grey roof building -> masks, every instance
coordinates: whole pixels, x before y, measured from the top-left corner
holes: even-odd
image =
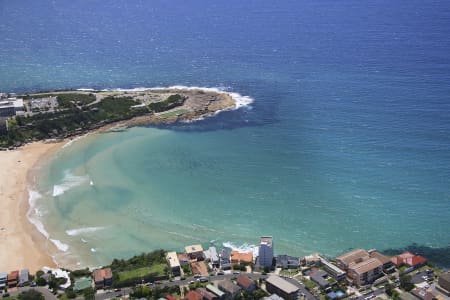
[[[237,294],[239,294],[242,289],[240,287],[229,280],[223,280],[218,283],[218,288],[225,293],[225,294],[233,299],[235,298]]]
[[[29,283],[29,270],[27,269],[22,269],[19,274],[19,280],[18,284],[19,286],[23,286]]]
[[[322,288],[325,288],[329,286],[329,283],[327,279],[326,278],[328,277],[328,273],[324,271],[319,269],[310,275],[311,280],[317,284]]]

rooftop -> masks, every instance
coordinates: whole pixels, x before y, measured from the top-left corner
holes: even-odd
[[[213,293],[219,297],[222,297],[226,294],[218,289],[218,288],[211,284],[208,284],[206,287],[207,290]]]
[[[254,284],[254,282],[249,278],[245,276],[241,275],[240,274],[237,278],[237,284],[242,287],[247,289],[248,288]]]
[[[378,268],[382,266],[382,264],[378,259],[374,258],[369,258],[369,259],[359,263],[355,263],[350,265],[349,268],[350,269],[356,273],[359,274],[363,274],[371,270]]]
[[[166,254],[166,258],[169,263],[170,267],[172,268],[176,267],[180,267],[180,263],[176,252],[169,252]]]
[[[375,251],[369,251],[370,257],[378,259],[383,265],[384,265],[390,262],[390,259],[382,254],[375,250]]]
[[[110,268],[106,268],[104,269],[99,269],[94,271],[93,274],[94,280],[95,282],[99,282],[104,280],[107,279],[111,279],[112,277],[112,272]]]
[[[272,276],[274,275],[267,277],[266,282],[267,282],[275,286],[281,290],[288,294],[297,292],[300,289],[291,283],[277,276]]]
[[[355,262],[359,260],[364,260],[370,257],[368,252],[366,250],[362,249],[357,249],[350,252],[343,254],[342,255],[337,257],[336,259],[343,262],[344,264],[348,265],[353,262]]]
[[[260,238],[260,244],[265,244],[271,246],[272,246],[273,242],[273,238],[270,236],[264,236]]]
[[[195,291],[189,291],[186,296],[185,299],[192,300],[202,300],[203,298],[203,296],[197,292]]]
[[[191,246],[186,246],[185,249],[186,253],[188,254],[200,252],[203,252],[203,249],[201,245],[189,245]]]
[[[74,284],[74,290],[76,291],[80,291],[85,289],[91,287],[91,280],[89,278],[85,277],[84,277],[76,280]]]
[[[232,282],[233,281],[227,280],[223,280],[218,283],[219,288],[231,294],[233,294],[238,293],[242,289],[237,285]]]
[[[251,252],[245,253],[241,253],[235,250],[231,252],[231,259],[233,262],[237,262],[242,263],[240,262],[247,263],[252,263],[253,261],[253,253]]]

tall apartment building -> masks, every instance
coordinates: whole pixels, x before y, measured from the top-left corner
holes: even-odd
[[[260,238],[259,253],[259,257],[258,261],[260,266],[265,267],[272,267],[273,259],[274,255],[273,242],[273,237],[264,236]]]

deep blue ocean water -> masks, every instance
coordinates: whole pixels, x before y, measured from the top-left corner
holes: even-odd
[[[126,88],[176,85],[218,87],[255,98],[251,106],[199,122],[160,128],[136,128],[120,133],[105,134],[97,138],[88,137],[64,149],[45,170],[36,188],[42,196],[39,205],[40,216],[52,238],[68,245],[68,251],[58,259],[70,258],[91,265],[108,262],[111,258],[162,247],[179,250],[186,244],[200,242],[207,246],[210,241],[255,244],[260,235],[274,235],[276,252],[302,255],[317,251],[330,255],[336,255],[350,248],[360,247],[384,249],[405,247],[414,243],[435,249],[448,249],[450,240],[450,5],[448,1],[233,1],[0,1],[0,91],[21,92],[68,88]],[[68,235],[66,230],[105,226],[99,231]],[[71,185],[64,194],[53,197],[54,186]],[[95,191],[85,183],[92,179],[95,183]]]

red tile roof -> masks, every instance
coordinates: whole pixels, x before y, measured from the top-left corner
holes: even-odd
[[[423,264],[427,261],[424,257],[417,255],[415,255],[408,251],[407,251],[395,257],[391,258],[391,260],[395,265],[399,266],[403,264],[406,264],[413,267],[419,265]]]
[[[112,272],[110,268],[107,268],[103,269],[99,269],[94,271],[93,273],[94,281],[96,282],[100,282],[106,279],[107,280],[112,278]]]
[[[187,300],[202,300],[203,296],[195,291],[189,291],[185,298]]]
[[[247,289],[254,284],[254,282],[246,276],[241,275],[237,277],[237,284],[242,287],[246,289]]]
[[[176,300],[176,298],[170,294],[167,294],[166,297],[167,300]]]

